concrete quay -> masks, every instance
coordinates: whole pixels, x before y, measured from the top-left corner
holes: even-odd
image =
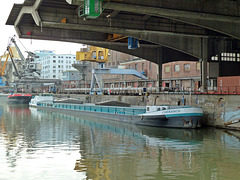
[[[187,93],[185,94],[165,93],[160,94],[154,94],[147,96],[134,96],[112,95],[90,95],[68,94],[69,95],[63,94],[58,94],[57,97],[69,96],[73,98],[77,98],[82,101],[86,103],[93,103],[105,101],[119,101],[128,103],[135,106],[158,105],[182,105],[199,106],[203,108],[204,112],[204,116],[202,120],[202,124],[208,126],[212,126],[218,128],[222,128],[240,130],[240,95],[219,95],[213,94],[215,95],[209,94],[191,94]]]

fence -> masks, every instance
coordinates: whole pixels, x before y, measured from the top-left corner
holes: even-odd
[[[221,87],[208,87],[207,91],[205,92],[198,91],[184,90],[177,89],[171,88],[165,89],[167,88],[162,88],[160,92],[159,93],[158,88],[154,87],[148,88],[144,88],[140,87],[134,88],[133,87],[129,88],[103,88],[103,93],[106,94],[111,94],[134,95],[142,95],[146,92],[151,94],[160,93],[184,93],[182,92],[189,93],[190,91],[193,92],[195,94],[240,94],[240,86],[225,86]],[[73,88],[71,89],[65,89],[64,93],[72,93],[89,94],[90,90],[90,88]]]

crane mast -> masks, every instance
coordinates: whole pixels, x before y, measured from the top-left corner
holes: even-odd
[[[108,62],[108,57],[109,49],[102,48],[98,47],[90,46],[89,51],[87,52],[76,52],[76,58],[78,61],[87,62],[85,61],[92,62],[97,62],[98,64],[98,68],[92,69],[92,77],[90,90],[90,94],[101,94],[103,93],[102,88],[103,90],[103,80],[102,75],[105,74],[113,74],[128,75],[132,75],[142,79],[148,79],[147,77],[137,71],[133,69],[123,69],[109,68],[105,68],[105,63]]]

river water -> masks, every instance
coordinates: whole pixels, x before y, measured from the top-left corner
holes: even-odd
[[[98,119],[78,117],[53,112],[49,112],[26,106],[22,106],[2,104],[0,107],[0,180],[28,180],[32,179],[73,180],[87,179],[100,180],[126,180],[183,179],[220,180],[222,179],[231,180],[240,178],[240,132],[234,131],[207,128],[196,130],[175,129],[144,127],[137,127],[132,125],[115,123],[103,120],[99,121]]]

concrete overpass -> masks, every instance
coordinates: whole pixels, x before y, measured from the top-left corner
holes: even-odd
[[[83,5],[83,0],[25,0],[23,4],[14,4],[11,12],[6,23],[8,25],[14,25],[17,33],[20,38],[25,38],[62,41],[80,43],[108,48],[137,56],[159,64],[159,70],[161,71],[162,63],[181,60],[203,60],[202,67],[203,76],[202,78],[204,87],[207,87],[207,63],[212,61],[212,56],[219,56],[212,62],[219,63],[219,76],[234,75],[240,75],[240,59],[236,53],[231,60],[223,61],[222,54],[226,52],[238,53],[240,49],[240,0],[227,0],[223,1],[215,0],[210,1],[204,0],[197,0],[193,1],[185,0],[110,0],[103,2],[103,13],[96,19],[90,19],[79,17],[79,8]],[[108,37],[113,34],[119,34],[123,36],[129,36],[140,39],[140,48],[133,50],[129,50],[126,42],[122,41],[109,40]],[[66,17],[66,23],[61,22]],[[161,74],[160,72],[159,82],[161,82]],[[32,35],[27,35],[29,31]]]

